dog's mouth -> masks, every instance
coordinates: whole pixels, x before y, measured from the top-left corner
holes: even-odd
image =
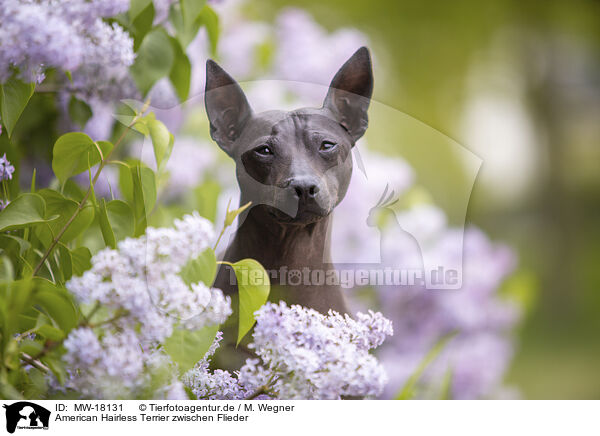
[[[276,207],[271,206],[267,206],[267,212],[277,221],[281,223],[302,225],[316,222],[326,217],[330,214],[330,211],[322,208],[316,205],[309,206],[306,206],[299,208],[295,216],[291,216]]]

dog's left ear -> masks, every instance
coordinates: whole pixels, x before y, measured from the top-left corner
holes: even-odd
[[[330,85],[329,90],[322,107],[329,109],[334,115],[340,124],[347,130],[355,142],[366,132],[368,124],[368,117],[367,113],[373,89],[373,78],[371,62],[369,51],[366,47],[361,47],[348,59],[335,75]]]

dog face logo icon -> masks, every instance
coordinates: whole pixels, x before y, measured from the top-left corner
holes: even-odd
[[[8,405],[4,405],[6,416],[6,428],[9,433],[14,433],[16,428],[23,429],[48,429],[50,416],[51,412],[43,407],[31,402],[22,401]]]

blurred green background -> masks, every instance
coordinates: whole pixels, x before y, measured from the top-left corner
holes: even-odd
[[[401,111],[448,136],[483,159],[467,213],[467,221],[483,229],[494,239],[505,241],[519,253],[519,271],[507,286],[538,289],[526,318],[519,332],[516,357],[507,379],[529,399],[600,398],[600,1],[505,1],[483,2],[468,0],[449,2],[393,1],[361,2],[354,0],[304,1],[270,0],[251,5],[248,12],[261,20],[272,20],[283,7],[298,6],[307,10],[326,28],[354,27],[367,34],[375,57],[375,100]],[[369,139],[373,147],[402,155],[415,167],[419,182],[424,183],[455,224],[460,224],[462,206],[449,195],[458,186],[469,184],[465,162],[449,150],[429,150],[426,143],[409,146],[403,143],[379,145],[377,139],[385,137],[385,130],[398,128],[379,119]]]

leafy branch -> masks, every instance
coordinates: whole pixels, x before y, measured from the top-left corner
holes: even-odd
[[[84,208],[104,167],[110,162],[110,157],[114,150],[118,147],[132,127],[137,123],[149,106],[149,99],[144,105],[140,112],[135,115],[120,136],[113,147],[108,152],[106,156],[101,155],[101,160],[88,189],[84,196],[71,216],[54,238],[36,266],[33,271],[33,277],[37,274],[42,267],[44,263],[69,227]]]

